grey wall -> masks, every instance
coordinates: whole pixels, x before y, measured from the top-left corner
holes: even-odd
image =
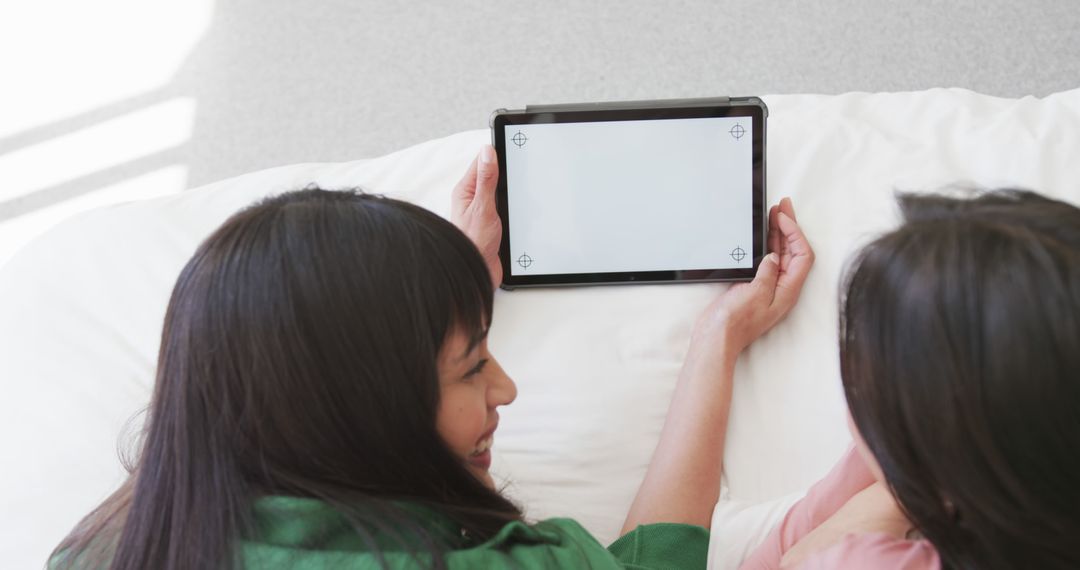
[[[485,125],[491,109],[528,103],[742,94],[915,90],[955,86],[1002,96],[1043,95],[1080,86],[1080,7],[1075,0],[1002,1],[998,0],[925,1],[877,0],[712,2],[520,1],[411,2],[336,0],[304,3],[277,0],[221,1],[211,31],[179,76],[174,88],[197,95],[199,106],[194,143],[190,151],[192,185],[263,167],[301,161],[336,161],[378,155],[431,138]]]
[[[1043,95],[1080,86],[1080,3],[1075,0],[987,0],[929,1],[874,0],[709,2],[702,0],[639,2],[593,1],[425,1],[323,0],[305,3],[283,0],[218,0],[209,32],[166,89],[90,113],[54,128],[67,130],[176,96],[194,96],[198,105],[193,139],[185,146],[76,181],[39,201],[43,204],[176,162],[190,165],[190,187],[265,167],[305,161],[339,161],[373,156],[461,130],[484,127],[491,109],[534,103],[717,95],[911,90],[956,86],[1001,96]],[[47,127],[34,134],[40,139],[55,134]]]

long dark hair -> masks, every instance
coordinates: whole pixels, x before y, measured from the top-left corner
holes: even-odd
[[[1080,209],[1019,189],[963,197],[946,195],[900,196],[904,225],[865,247],[849,269],[841,311],[840,356],[844,391],[854,422],[880,466],[889,486],[912,522],[936,548],[945,566],[959,569],[1080,568],[1080,330]]]
[[[489,325],[492,307],[491,281],[483,260],[471,242],[450,223],[415,205],[360,192],[307,189],[271,197],[234,215],[201,244],[179,276],[166,312],[155,385],[140,456],[127,483],[77,527],[53,555],[115,570],[226,568],[238,565],[236,542],[251,531],[251,501],[262,495],[289,495],[322,499],[341,511],[364,537],[387,530],[432,554],[437,568],[448,537],[430,535],[401,508],[401,501],[436,508],[478,541],[492,536],[509,521],[521,520],[521,510],[470,473],[438,435],[435,421],[439,397],[437,355],[452,329],[479,336]]]

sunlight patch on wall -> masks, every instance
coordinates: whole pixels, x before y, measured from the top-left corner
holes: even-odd
[[[0,156],[0,207],[16,198],[100,171],[125,164],[146,156],[183,145],[191,138],[196,108],[195,100],[190,98],[175,98],[138,111],[33,145]]]
[[[0,2],[0,65],[5,77],[3,103],[0,107],[0,266],[18,249],[63,219],[83,211],[125,201],[149,198],[178,192],[186,188],[188,168],[183,149],[190,144],[195,122],[196,100],[170,93],[169,86],[209,29],[214,15],[214,0],[189,0],[170,2],[136,0]]]
[[[0,66],[5,78],[3,104],[0,108],[0,139],[148,92],[166,85],[175,75],[209,27],[213,14],[214,0],[187,0],[172,2],[137,0],[102,0],[91,2],[72,0],[35,0],[31,2],[4,2],[0,7]]]

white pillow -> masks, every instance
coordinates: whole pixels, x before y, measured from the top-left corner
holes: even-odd
[[[359,187],[409,200],[446,216],[450,189],[490,134],[481,130],[458,134],[365,162],[287,166],[238,177],[173,196],[106,208],[70,219],[28,246],[0,272],[0,375],[5,390],[0,402],[0,448],[5,453],[0,483],[0,559],[14,567],[37,567],[71,526],[124,478],[115,453],[125,423],[135,432],[150,391],[164,310],[175,278],[199,242],[234,211],[261,197],[315,183],[325,188]],[[934,90],[920,93],[769,97],[769,203],[791,195],[801,222],[818,254],[818,262],[792,315],[740,358],[726,457],[727,496],[744,506],[802,490],[831,467],[847,443],[836,350],[836,288],[842,265],[857,245],[895,223],[893,190],[925,190],[960,181],[986,186],[1020,185],[1080,203],[1080,90],[1040,99],[1002,100],[961,90]],[[519,386],[518,400],[503,412],[493,471],[509,481],[508,491],[533,517],[572,516],[606,542],[615,538],[656,443],[694,318],[724,284],[569,288],[498,292],[490,347]],[[727,509],[715,528],[768,528],[759,513],[781,509]],[[748,550],[748,537],[731,544],[717,534],[712,548]]]

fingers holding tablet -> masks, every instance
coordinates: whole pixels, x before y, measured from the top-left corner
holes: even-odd
[[[502,280],[502,267],[498,255],[503,232],[501,220],[497,212],[495,194],[499,176],[498,162],[494,149],[489,145],[483,145],[477,157],[470,165],[461,181],[453,189],[451,197],[451,221],[474,242],[483,257],[491,275],[494,285],[498,286]]]
[[[777,216],[779,212],[779,205],[774,205],[769,209],[768,222],[768,233],[767,252],[775,252],[779,253],[781,249],[780,235],[779,228],[777,224]]]
[[[494,208],[495,198],[495,191],[498,180],[498,164],[494,149],[489,145],[483,145],[477,156],[471,163],[465,174],[452,191],[452,217],[459,218],[465,215],[466,210],[480,208]]]
[[[776,301],[783,306],[785,314],[796,302],[815,259],[815,255],[811,246],[804,233],[796,221],[794,209],[789,198],[785,198],[779,205],[776,215],[777,229],[776,236],[781,249],[779,253],[779,265],[780,273],[777,283]]]

